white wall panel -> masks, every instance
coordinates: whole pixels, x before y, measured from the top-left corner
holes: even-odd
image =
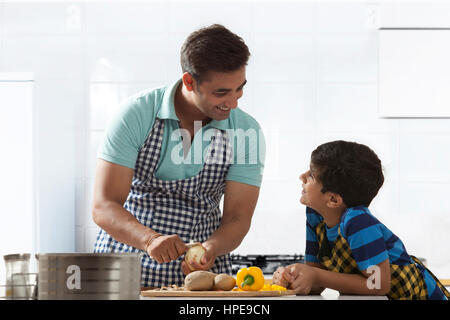
[[[375,3],[352,2],[348,1],[346,2],[333,3],[331,2],[318,2],[317,7],[317,28],[318,32],[344,33],[359,32],[369,32],[377,27],[379,19],[379,5]]]
[[[76,36],[8,36],[3,38],[3,47],[2,64],[5,71],[25,72],[32,70],[35,75],[35,80],[62,79],[81,79],[83,75],[82,46],[82,41],[80,37]]]
[[[163,86],[161,82],[123,83],[99,82],[91,82],[89,89],[89,126],[90,130],[105,130],[108,126],[111,120],[121,111],[124,106],[124,102],[131,96],[136,94],[142,91]]]
[[[250,29],[251,21],[250,17],[252,8],[250,2],[244,1],[238,3],[234,2],[227,3],[218,1],[216,2],[194,1],[190,2],[182,1],[170,1],[168,5],[169,7],[169,32],[173,32],[177,33],[184,32],[188,30],[193,30],[216,23],[222,24],[237,34],[241,34]]]
[[[125,37],[123,36],[88,36],[86,40],[86,54],[88,73],[88,80],[98,82],[132,82],[153,81],[164,82],[166,78],[166,65],[165,57],[168,51],[168,38],[163,34],[155,34],[150,37],[146,35],[138,36],[131,34]]]
[[[97,158],[98,150],[102,142],[104,135],[105,137],[105,132],[103,131],[92,131],[89,133],[88,142],[87,156],[86,171],[86,178],[95,178],[95,173],[97,161]]]
[[[450,130],[449,119],[442,118],[440,119],[417,119],[399,119],[398,122],[399,134],[408,133],[418,133],[425,134],[429,133],[444,134],[449,134]]]
[[[317,69],[320,82],[368,82],[375,83],[377,80],[377,46],[378,42],[376,33],[371,32],[362,34],[319,34],[317,40],[318,51],[317,55],[318,61],[318,65]]]
[[[255,33],[288,33],[309,32],[313,32],[315,21],[315,4],[304,2],[306,3],[286,2],[281,1],[277,2],[262,2],[255,6],[253,12],[253,29]]]
[[[314,77],[314,62],[313,39],[312,35],[306,34],[289,34],[285,33],[275,34],[256,34],[254,40],[254,46],[252,49],[252,58],[254,66],[254,73],[255,79],[259,82],[311,82]]]
[[[393,133],[395,129],[396,121],[381,119],[378,118],[377,109],[377,87],[375,84],[363,85],[355,85],[340,84],[334,85],[320,84],[317,105],[317,123],[319,131],[325,132],[329,131],[350,132],[368,132]]]
[[[450,182],[450,135],[424,134],[406,134],[399,137],[399,161],[402,165],[399,169],[402,177],[405,181],[426,182]]]
[[[450,117],[449,103],[450,99],[450,62],[448,58],[450,54],[450,30],[380,30],[379,63],[379,116],[384,117]]]
[[[43,2],[25,2],[3,1],[4,13],[3,18],[4,30],[6,36],[17,35],[63,35],[76,34],[82,32],[83,4],[79,2],[67,2],[59,3],[55,1]]]
[[[167,5],[163,2],[124,1],[120,2],[106,2],[94,1],[85,3],[85,9],[86,31],[90,34],[105,34],[124,35],[125,37],[129,34],[147,34],[150,42],[152,33],[161,33],[166,31],[169,25],[169,11]]]
[[[291,83],[285,84],[269,83],[271,84],[261,84],[257,83],[255,87],[254,106],[249,110],[251,115],[255,117],[263,128],[274,128],[294,131],[295,130],[306,132],[312,132],[314,125],[314,88],[312,85]]]
[[[92,218],[93,198],[94,187],[95,179],[93,178],[87,178],[84,182],[85,198],[85,202],[83,202],[84,206],[83,212],[83,216],[80,218],[84,220],[84,221],[83,225],[87,227],[98,227],[95,223]]]

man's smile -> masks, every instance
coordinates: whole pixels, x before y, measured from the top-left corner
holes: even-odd
[[[222,111],[226,112],[230,110],[230,108],[223,105],[219,106],[217,106],[218,109]]]

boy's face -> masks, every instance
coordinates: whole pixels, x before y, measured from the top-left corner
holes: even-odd
[[[328,198],[326,194],[321,192],[323,187],[321,183],[317,179],[317,168],[315,168],[313,164],[310,164],[310,169],[299,176],[302,183],[302,188],[303,188],[300,200],[301,203],[317,211],[318,211],[326,205]]]
[[[218,121],[227,119],[230,115],[230,111],[238,106],[238,100],[243,96],[243,88],[246,83],[246,77],[245,66],[240,69],[229,73],[217,72],[210,72],[208,75],[208,79],[201,82],[199,86],[196,82],[194,90],[195,94],[194,98],[195,104],[200,111],[208,117]]]

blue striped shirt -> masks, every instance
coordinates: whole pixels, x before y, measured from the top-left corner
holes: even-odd
[[[335,226],[331,228],[326,227],[327,236],[331,248],[339,233],[339,228],[343,238],[347,241],[349,245],[358,267],[362,271],[366,270],[369,266],[377,265],[389,258],[390,264],[405,265],[413,263],[402,241],[383,224],[371,214],[368,208],[363,206],[349,208],[342,214],[340,222]],[[324,218],[311,208],[307,207],[306,212],[307,219],[306,238],[305,261],[308,262],[320,263],[317,257],[319,248],[315,228]],[[430,299],[445,299],[445,297],[428,271],[423,270],[425,281]]]

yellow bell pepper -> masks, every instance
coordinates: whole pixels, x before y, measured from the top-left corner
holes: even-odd
[[[271,286],[271,290],[276,291],[286,291],[287,289],[285,287],[277,285],[272,284]]]
[[[272,291],[271,286],[270,284],[265,284],[261,290],[262,291]]]
[[[258,291],[263,288],[264,284],[264,277],[263,273],[261,269],[257,267],[251,267],[247,268],[243,268],[238,271],[236,279],[239,288],[243,289],[245,291]]]
[[[278,285],[270,284],[265,284],[261,290],[264,291],[285,291],[288,290],[284,287]]]

